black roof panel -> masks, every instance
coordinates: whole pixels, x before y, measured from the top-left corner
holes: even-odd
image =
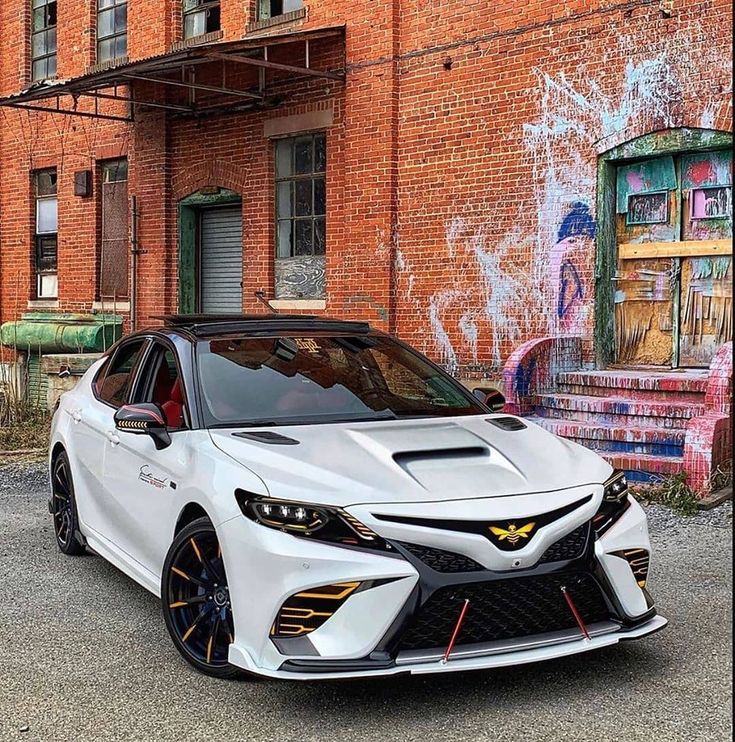
[[[339,320],[311,315],[262,314],[256,315],[214,314],[190,314],[188,315],[166,315],[151,317],[163,321],[167,327],[184,330],[198,337],[231,334],[261,334],[297,331],[314,331],[359,334],[365,334],[371,330],[370,325],[364,322]]]

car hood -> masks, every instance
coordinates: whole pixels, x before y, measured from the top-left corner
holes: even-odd
[[[286,426],[263,428],[232,428],[211,430],[210,435],[215,446],[257,475],[266,484],[269,496],[344,507],[372,503],[433,502],[474,498],[500,497],[562,490],[582,485],[603,483],[611,473],[611,466],[592,451],[560,438],[524,419],[522,429],[510,430],[496,426],[498,419],[521,420],[504,415],[485,415],[438,419]],[[277,434],[297,442],[291,444],[264,442],[242,435],[265,431],[270,435]]]

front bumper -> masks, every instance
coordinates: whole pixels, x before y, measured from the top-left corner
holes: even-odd
[[[230,648],[229,662],[255,674],[290,679],[340,678],[489,668],[542,660],[590,650],[653,633],[667,623],[655,613],[649,594],[638,585],[628,563],[618,555],[625,549],[650,549],[644,512],[635,502],[599,540],[590,531],[580,555],[545,564],[540,553],[563,537],[586,527],[599,504],[595,499],[544,529],[529,545],[516,550],[510,570],[507,553],[492,553],[487,540],[473,535],[439,533],[434,529],[393,524],[389,529],[361,509],[352,513],[395,545],[393,554],[369,552],[311,542],[265,528],[239,518],[223,523],[218,529],[224,550],[235,619],[235,641]],[[279,608],[287,598],[302,590],[358,580],[370,588],[356,592],[319,628],[300,637],[277,641],[269,637]],[[477,631],[470,642],[459,642],[446,663],[441,661],[456,618],[455,600],[479,590],[487,610],[495,598],[482,595],[485,588],[502,588],[508,619],[493,631],[486,627],[478,603],[470,606]],[[440,573],[401,545],[406,541],[458,553],[477,566],[475,571]],[[585,639],[560,602],[559,584],[590,594],[580,596],[591,639]],[[431,630],[406,642],[407,633],[431,599],[443,593],[442,622],[428,622]],[[474,510],[497,508],[496,502],[474,502]],[[545,589],[536,602],[536,583]],[[543,616],[553,614],[547,627]],[[518,598],[514,587],[524,588]]]

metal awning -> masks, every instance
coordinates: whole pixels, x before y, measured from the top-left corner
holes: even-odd
[[[165,54],[131,62],[122,61],[75,78],[38,82],[19,93],[0,99],[0,106],[102,119],[133,121],[134,106],[167,110],[176,115],[202,115],[276,105],[283,99],[274,88],[296,81],[318,78],[333,81],[344,81],[344,53],[340,69],[317,69],[311,65],[314,42],[325,40],[340,44],[344,51],[344,25],[265,36],[249,36],[237,41],[208,43],[188,46]],[[237,77],[237,69],[256,69],[257,75],[253,85],[228,84],[228,78]],[[115,101],[125,104],[126,113],[100,109],[101,101]],[[278,79],[268,79],[268,71],[278,73]]]

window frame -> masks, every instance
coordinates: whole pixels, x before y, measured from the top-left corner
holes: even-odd
[[[98,161],[98,178],[99,188],[97,234],[98,261],[97,294],[102,301],[113,298],[103,289],[108,285],[103,274],[105,266],[104,256],[106,243],[113,241],[125,240],[128,245],[125,254],[125,268],[127,279],[126,293],[118,296],[120,301],[128,301],[130,292],[130,260],[129,245],[130,215],[128,214],[127,229],[123,236],[115,239],[105,238],[106,218],[106,211],[105,207],[108,197],[108,187],[125,187],[126,203],[129,203],[129,161],[127,157],[121,157],[110,160]],[[120,177],[122,172],[125,177]]]
[[[142,361],[146,358],[152,341],[151,337],[141,336],[133,336],[110,349],[108,358],[98,371],[91,384],[93,395],[97,401],[116,411],[130,402],[131,393],[137,386]],[[122,403],[118,406],[102,397],[101,392],[110,369],[113,368],[116,357],[129,346],[137,343],[141,343],[141,350],[130,372]]]
[[[57,33],[58,23],[58,5],[57,0],[31,0],[31,31],[30,35],[31,81],[36,82],[55,78],[57,74],[57,65],[58,43]],[[34,51],[34,39],[43,35],[45,43],[44,53],[36,55]],[[44,25],[39,29],[35,29],[35,13],[40,10],[44,13]],[[44,76],[36,75],[35,71],[36,63],[44,62],[45,72]],[[52,30],[54,39],[53,50],[49,51],[48,42],[49,34]],[[54,23],[49,23],[49,8],[52,4],[54,8]],[[53,58],[53,73],[49,74],[49,62]]]
[[[328,139],[325,131],[316,131],[275,139],[274,154],[274,203],[275,225],[275,259],[291,259],[305,257],[326,257],[327,246],[328,189],[327,184],[328,154]],[[309,173],[295,173],[296,141],[311,138],[311,148],[312,166]],[[311,210],[308,215],[296,215],[296,192],[297,182],[311,181]],[[296,223],[311,221],[311,253],[296,253]],[[290,175],[279,176],[279,147],[285,142],[291,142],[291,160]],[[290,195],[290,216],[282,218],[280,211],[279,186],[286,183],[291,184]],[[280,255],[280,243],[281,239],[280,224],[287,221],[291,223],[290,254]],[[315,185],[316,181],[324,181],[324,214],[316,214],[316,202]],[[316,138],[322,138],[324,142],[324,169],[316,171]],[[324,248],[322,252],[315,252],[316,221],[323,221],[323,242]]]
[[[149,344],[140,362],[140,366],[134,386],[130,388],[128,398],[131,404],[147,402],[147,397],[151,396],[156,377],[167,352],[172,352],[178,375],[182,388],[184,425],[180,429],[167,426],[167,430],[171,433],[192,431],[192,416],[190,412],[189,399],[186,382],[178,352],[173,344],[161,338],[149,338]],[[154,357],[156,353],[160,354],[158,358]]]
[[[34,207],[33,226],[33,267],[36,280],[35,295],[37,299],[58,299],[58,220],[59,212],[58,173],[57,168],[53,167],[34,171],[32,175],[33,185],[33,203]],[[56,230],[39,231],[39,204],[50,201],[54,201],[56,214],[55,222]],[[42,291],[42,276],[50,276],[54,274],[57,278],[56,295],[45,295]],[[42,244],[53,240],[54,250],[53,267],[40,267],[45,260],[42,256],[43,249]],[[53,175],[53,192],[41,193],[40,179],[45,175]]]
[[[127,13],[129,4],[128,0],[96,0],[96,58],[98,64],[114,62],[116,60],[127,58],[128,52],[127,36],[128,34],[128,26]],[[109,57],[102,57],[101,50],[102,43],[114,40],[115,48],[117,45],[117,39],[125,36],[125,53],[121,55],[115,54]],[[103,37],[100,33],[100,17],[103,13],[112,11],[113,17],[113,31]],[[126,20],[122,31],[118,30],[114,20],[115,12],[117,8],[125,6]],[[107,1],[108,5],[101,5]]]
[[[184,40],[188,40],[209,34],[210,33],[215,33],[222,30],[221,12],[222,0],[192,0],[195,4],[192,8],[188,9],[186,7],[187,0],[182,0],[182,36]],[[201,33],[187,34],[187,28],[186,24],[187,18],[202,13],[205,15],[205,29]],[[217,28],[207,29],[206,27],[211,11],[215,8],[217,9],[218,21]]]
[[[300,3],[298,7],[285,10],[283,6],[287,0],[280,0],[281,4],[281,12],[274,14],[272,11],[272,7],[274,0],[258,0],[257,5],[257,21],[267,21],[271,19],[275,19],[293,13],[303,10],[305,6],[303,0],[300,0]],[[264,12],[266,6],[270,6],[268,13]]]

